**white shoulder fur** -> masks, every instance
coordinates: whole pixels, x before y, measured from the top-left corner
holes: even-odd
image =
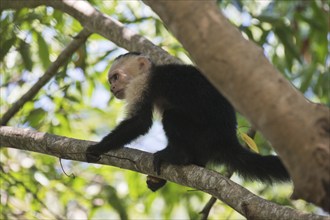
[[[126,106],[128,116],[130,116],[134,115],[134,111],[136,107],[135,105],[139,102],[140,102],[144,92],[148,89],[148,85],[150,77],[149,73],[147,72],[148,73],[143,73],[137,76],[133,79],[131,81],[128,85],[126,91],[125,97],[127,105]]]

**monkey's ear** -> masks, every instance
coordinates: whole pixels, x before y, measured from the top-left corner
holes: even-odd
[[[139,56],[138,59],[138,61],[139,69],[144,71],[149,69],[151,66],[151,62],[147,57],[143,56]]]

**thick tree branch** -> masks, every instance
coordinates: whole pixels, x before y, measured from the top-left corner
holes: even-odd
[[[221,200],[249,219],[278,219],[282,220],[305,219],[326,219],[326,217],[310,214],[306,214],[290,208],[278,205],[263,199],[255,195],[239,185],[213,171],[193,165],[187,166],[180,166],[164,165],[162,171],[162,175],[159,177],[184,185],[198,189],[208,193]],[[0,146],[4,146],[23,150],[32,151],[67,159],[81,161],[85,161],[85,149],[94,142],[62,137],[45,133],[38,132],[26,129],[7,127],[0,127]],[[156,176],[152,167],[152,154],[128,148],[123,148],[119,150],[112,151],[103,156],[99,163],[118,167]]]
[[[160,1],[144,0],[161,18],[167,26],[179,40],[211,82],[229,99],[236,109],[248,118],[256,129],[260,131],[273,145],[287,167],[295,186],[293,198],[301,198],[314,203],[330,211],[330,113],[329,108],[321,105],[308,102],[269,62],[265,57],[262,50],[253,43],[244,39],[241,33],[229,23],[222,14],[214,1],[204,1],[202,5],[199,1]]]
[[[39,91],[53,76],[57,74],[59,68],[65,64],[73,54],[77,50],[78,50],[80,46],[84,44],[88,37],[90,36],[91,32],[86,29],[83,29],[65,49],[61,53],[57,58],[50,66],[44,74],[28,91],[9,108],[0,120],[0,125],[6,125],[11,118],[20,110],[25,103],[33,99]]]
[[[165,51],[144,37],[139,35],[127,28],[125,28],[123,24],[116,20],[102,13],[96,9],[86,1],[81,0],[77,1],[67,0],[23,0],[2,0],[1,5],[2,9],[19,9],[25,7],[33,8],[42,5],[50,6],[66,13],[77,19],[82,25],[93,33],[97,33],[129,51],[139,51],[149,56],[155,62],[160,64],[163,63],[176,63],[180,62],[176,57],[171,56]]]

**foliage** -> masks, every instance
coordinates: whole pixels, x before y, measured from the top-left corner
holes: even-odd
[[[271,61],[284,75],[289,80],[308,98],[316,102],[321,102],[330,105],[329,95],[330,91],[329,81],[330,74],[328,66],[329,64],[328,46],[329,28],[329,8],[325,1],[294,1],[290,2],[284,1],[275,1],[263,6],[260,1],[230,1],[238,12],[241,20],[233,21],[248,38],[264,48],[265,54]],[[250,22],[245,18],[251,18]],[[228,3],[223,3],[229,7]]]
[[[109,167],[104,167],[69,161],[61,161],[47,156],[10,149],[1,149],[1,219],[23,218],[28,219],[80,218],[119,218],[123,219],[138,218],[198,218],[198,214],[209,196],[171,183],[157,193],[152,193],[146,188],[144,175]],[[329,70],[326,66],[329,62],[328,47],[329,8],[325,1],[285,1],[261,3],[260,1],[223,0],[218,3],[227,16],[242,32],[246,37],[263,47],[268,58],[308,99],[330,105]],[[106,75],[112,59],[124,51],[98,35],[92,35],[84,47],[80,48],[61,70],[38,94],[33,100],[25,104],[19,113],[10,121],[10,126],[29,127],[55,134],[84,139],[98,140],[122,118],[122,103],[113,99],[110,95]],[[2,114],[33,85],[62,50],[82,28],[76,20],[60,11],[47,7],[39,7],[35,9],[24,9],[17,11],[1,11],[1,40],[0,44],[1,90],[1,105],[0,109]],[[148,7],[137,1],[89,1],[99,10],[126,24],[130,28],[150,39],[155,43],[186,62],[191,62],[183,48],[167,31],[160,20]],[[234,175],[235,180],[245,185],[251,190],[281,204],[289,205],[312,212],[315,208],[300,201],[294,203],[288,199],[292,188],[287,185],[275,186],[270,187],[255,183],[246,183]],[[213,209],[212,218],[240,218],[239,215],[219,201]],[[271,149],[261,135],[257,134],[255,140],[261,154],[271,153]],[[246,132],[250,124],[240,115],[238,123],[241,131]],[[66,176],[64,172],[73,173],[75,177]]]

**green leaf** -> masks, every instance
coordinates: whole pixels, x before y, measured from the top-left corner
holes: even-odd
[[[46,116],[47,114],[47,112],[41,108],[37,108],[37,109],[32,110],[26,118],[25,121],[29,123],[31,127],[38,128],[40,127],[41,123]]]
[[[259,45],[262,45],[266,43],[267,38],[269,34],[269,31],[263,30],[262,36],[260,38],[259,43],[258,41]]]
[[[282,18],[280,16],[276,15],[260,15],[256,17],[255,18],[263,22],[271,23],[273,25],[277,25],[281,23],[282,23]]]
[[[21,40],[20,44],[19,51],[22,57],[25,68],[30,71],[32,70],[33,64],[31,57],[30,49],[30,45],[25,42],[26,41]]]
[[[44,68],[47,69],[50,64],[49,55],[49,51],[48,46],[42,35],[40,33],[36,32],[37,36],[38,48],[39,46],[38,54]]]
[[[293,40],[292,33],[292,32],[289,27],[285,27],[284,25],[279,26],[281,27],[277,27],[274,29],[274,33],[278,36],[282,43],[285,48],[286,53],[287,53],[298,60],[301,64],[302,62],[302,61],[299,53],[297,49]]]
[[[330,74],[329,70],[326,70],[326,71],[320,74],[319,74],[316,85],[313,90],[319,97],[323,103],[327,104],[330,108]]]
[[[247,145],[248,147],[254,151],[254,152],[259,153],[258,147],[257,146],[253,139],[246,134],[247,133],[239,132],[240,135],[242,139]]]
[[[242,31],[248,36],[250,40],[254,40],[255,42],[255,39],[254,38],[251,30],[250,27],[241,25],[241,26],[238,28]]]
[[[81,100],[73,95],[67,94],[65,94],[65,98],[73,102],[80,103],[81,101]]]
[[[16,38],[14,35],[13,38],[6,40],[1,44],[0,57],[0,61],[2,61],[5,56],[9,51],[10,49],[14,44],[16,40]]]
[[[305,93],[310,85],[311,85],[311,83],[314,73],[314,71],[316,71],[315,67],[313,65],[311,66],[310,66],[302,71],[301,76],[302,74],[302,82],[300,87],[300,91],[303,93]]]

